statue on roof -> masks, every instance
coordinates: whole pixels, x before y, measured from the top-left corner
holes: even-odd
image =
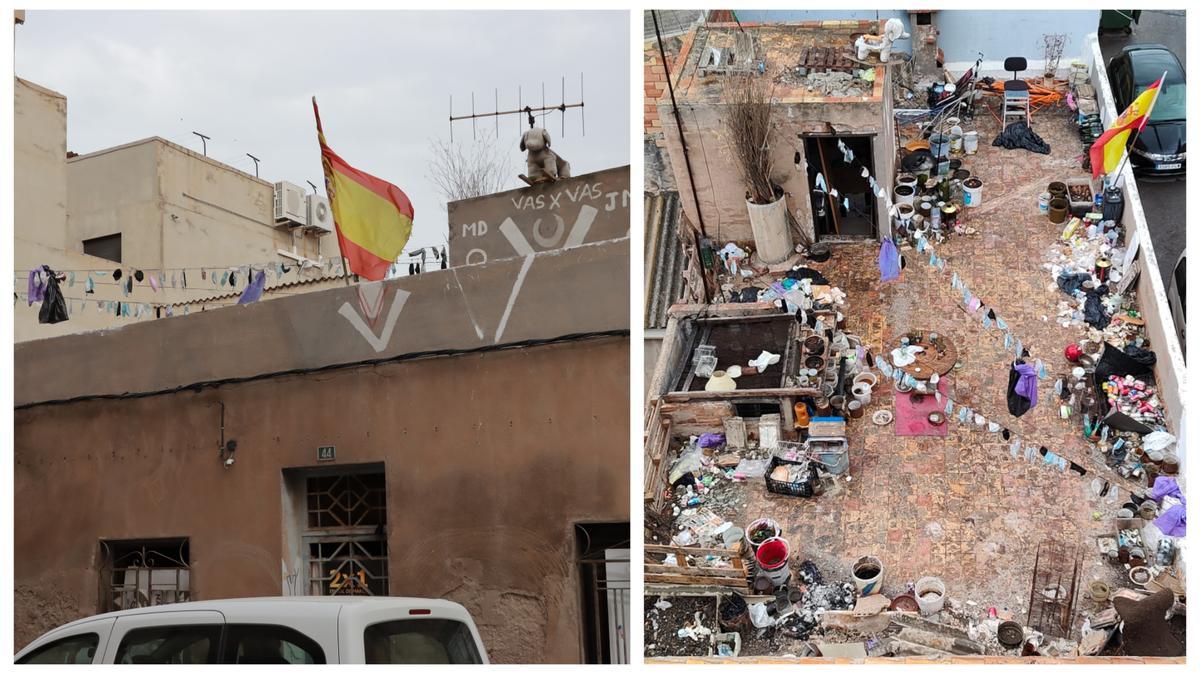
[[[890,18],[885,22],[883,35],[876,35],[872,34],[860,36],[855,42],[856,56],[859,61],[865,61],[873,51],[879,53],[880,62],[887,63],[890,58],[893,44],[896,40],[909,38],[911,34],[904,32],[903,22],[897,18]]]
[[[570,164],[550,148],[551,138],[548,132],[543,128],[536,126],[535,119],[530,108],[526,106],[525,111],[528,116],[529,129],[523,133],[519,148],[527,153],[527,174],[520,174],[519,178],[531,186],[546,182],[551,182],[570,177]]]

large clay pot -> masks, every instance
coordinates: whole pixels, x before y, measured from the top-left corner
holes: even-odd
[[[1050,221],[1056,224],[1060,224],[1064,222],[1069,214],[1069,203],[1065,197],[1053,197],[1050,202],[1049,207],[1049,217]]]

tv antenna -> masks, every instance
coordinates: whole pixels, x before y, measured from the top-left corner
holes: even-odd
[[[471,114],[455,115],[453,95],[450,95],[450,139],[453,143],[453,130],[455,121],[471,120],[473,138],[476,138],[478,120],[489,117],[493,118],[497,135],[499,130],[499,117],[507,115],[517,115],[517,129],[519,134],[524,128],[523,122],[535,123],[535,113],[543,118],[558,110],[560,114],[560,134],[565,137],[565,117],[568,109],[579,108],[581,117],[581,133],[586,136],[586,122],[584,113],[583,86],[583,73],[580,73],[579,102],[566,104],[565,85],[565,76],[561,78],[560,104],[547,106],[545,81],[541,82],[541,104],[538,108],[524,102],[522,88],[518,86],[518,99],[517,108],[510,110],[500,110],[498,89],[494,89],[494,107],[492,112],[476,112],[474,91],[471,95]]]
[[[192,131],[192,135],[193,134],[199,137],[202,141],[203,155],[207,157],[207,140],[211,140],[211,137],[195,131]]]

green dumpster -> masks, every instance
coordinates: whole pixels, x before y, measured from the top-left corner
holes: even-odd
[[[1137,23],[1140,17],[1141,10],[1102,10],[1100,19],[1099,28],[1099,32],[1114,31],[1122,31],[1127,35],[1132,32],[1131,24]]]

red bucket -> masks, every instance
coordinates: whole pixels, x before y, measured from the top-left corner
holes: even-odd
[[[777,537],[773,537],[763,542],[759,547],[756,553],[756,559],[761,568],[765,570],[774,570],[787,565],[788,560],[790,553],[788,543],[784,539]]]

